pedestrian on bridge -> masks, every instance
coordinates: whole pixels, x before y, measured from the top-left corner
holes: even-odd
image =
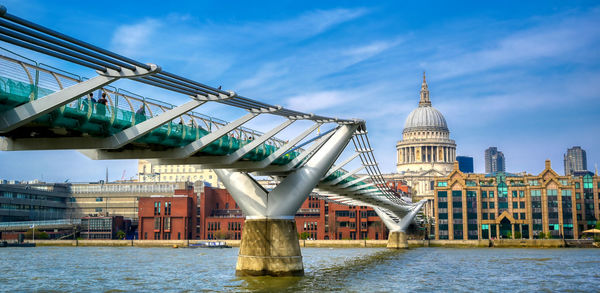
[[[106,97],[107,97],[107,94],[103,92],[101,97],[98,101],[98,105],[96,106],[97,114],[102,115],[100,116],[105,116],[106,112],[106,108],[108,101]]]

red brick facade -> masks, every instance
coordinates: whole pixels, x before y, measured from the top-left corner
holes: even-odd
[[[139,217],[138,238],[144,240],[161,240],[196,239],[196,231],[194,228],[194,222],[196,219],[197,196],[193,188],[185,190],[176,190],[174,197],[151,197],[139,199]]]
[[[241,239],[242,230],[245,219],[241,211],[227,190],[204,187],[202,194],[196,194],[193,189],[183,190],[177,190],[174,197],[154,197],[139,199],[139,239]],[[327,202],[311,195],[303,204],[295,216],[298,233],[302,236],[311,239],[387,239],[388,231],[383,223],[371,208],[356,206],[348,206]],[[170,213],[165,209],[166,205],[170,205]],[[170,230],[166,225],[166,221],[170,221]]]

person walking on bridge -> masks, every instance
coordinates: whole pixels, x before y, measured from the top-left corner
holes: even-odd
[[[108,101],[106,97],[107,97],[107,94],[103,92],[101,97],[98,101],[98,105],[96,106],[97,114],[101,116],[105,116],[106,112],[106,108]]]

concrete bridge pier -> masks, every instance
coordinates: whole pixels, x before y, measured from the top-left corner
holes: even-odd
[[[215,172],[246,216],[246,220],[242,232],[242,239],[236,267],[236,275],[241,276],[300,276],[304,274],[304,270],[296,225],[294,218],[297,211],[344,149],[359,125],[355,124],[341,125],[303,165],[292,171],[271,191],[267,191],[250,176],[246,173],[223,169],[216,169]]]
[[[387,248],[394,249],[406,249],[408,248],[408,244],[407,237],[406,233],[401,231],[390,231],[388,238]]]
[[[425,204],[426,200],[423,200],[418,203],[409,211],[401,215],[397,215],[390,211],[375,206],[374,209],[378,215],[382,220],[390,232],[389,231],[387,248],[394,249],[408,249],[408,243],[406,230],[412,221],[413,221],[421,207]]]
[[[298,235],[295,221],[287,219],[246,219],[243,229],[242,239],[236,267],[236,275],[243,276],[260,276],[264,275],[277,276],[302,276],[304,272],[302,257],[298,239]]]

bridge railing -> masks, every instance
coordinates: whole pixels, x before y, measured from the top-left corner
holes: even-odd
[[[61,219],[57,220],[32,221],[12,222],[0,222],[0,230],[15,229],[27,229],[35,227],[36,228],[52,227],[65,226],[72,226],[81,224],[81,219]]]
[[[28,96],[30,100],[41,98],[53,92],[58,91],[80,82],[87,80],[87,78],[47,65],[25,57],[5,48],[0,47],[0,69],[3,77],[22,83],[25,92],[19,94]],[[98,100],[104,92],[108,101],[104,114],[112,119],[129,120],[132,124],[136,123],[135,119],[141,120],[139,112],[143,112],[144,120],[157,116],[176,107],[175,105],[140,95],[123,89],[110,86],[106,86],[94,93],[94,99]],[[202,128],[211,132],[229,123],[227,121],[193,111],[185,114],[175,120],[175,127],[182,125],[191,126],[195,128]],[[88,105],[96,105],[89,108],[90,112],[97,114],[99,104],[94,104],[90,97],[86,96],[69,103],[66,107],[84,111],[88,111]],[[246,140],[264,134],[262,132],[242,126],[230,132],[229,136],[242,140]],[[277,147],[284,145],[284,140],[273,137],[265,143]],[[7,89],[6,80],[0,80],[0,88]]]

